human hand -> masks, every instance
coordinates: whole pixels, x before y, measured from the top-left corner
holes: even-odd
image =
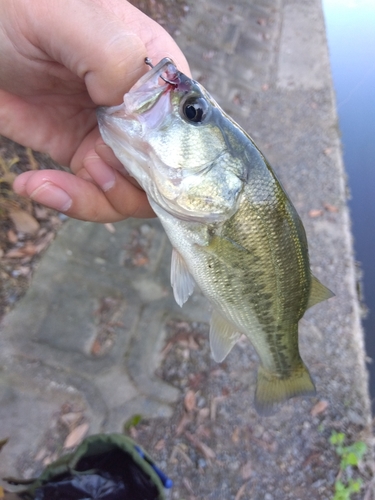
[[[98,105],[114,105],[122,102],[122,97],[147,69],[143,61],[147,55],[156,63],[165,56],[171,57],[182,71],[189,74],[189,69],[183,54],[165,30],[125,0],[20,0],[3,0],[0,5],[0,134],[35,150],[48,153],[60,164],[70,166],[73,173],[50,170],[30,171],[22,174],[14,181],[14,191],[78,219],[102,222],[113,222],[130,217],[148,217],[153,215],[145,194],[126,173],[109,148],[101,141],[96,119],[95,110]]]

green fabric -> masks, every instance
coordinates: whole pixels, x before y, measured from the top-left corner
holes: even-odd
[[[130,456],[140,469],[144,471],[155,485],[159,493],[158,500],[165,500],[164,489],[162,482],[150,464],[143,458],[139,454],[135,447],[136,443],[126,436],[119,434],[98,434],[86,438],[74,452],[63,456],[48,466],[36,480],[24,490],[23,494],[24,498],[34,498],[36,489],[47,483],[62,474],[81,475],[91,471],[77,471],[76,467],[80,460],[97,455],[103,455],[117,448]],[[153,462],[149,454],[142,449],[142,451],[147,459]]]

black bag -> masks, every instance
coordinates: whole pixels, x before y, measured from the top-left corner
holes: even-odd
[[[20,494],[21,498],[36,500],[160,500],[165,500],[164,487],[170,488],[173,482],[157,468],[148,454],[134,443],[131,439],[121,434],[101,434],[87,437],[73,453],[65,455],[48,466],[39,477]]]

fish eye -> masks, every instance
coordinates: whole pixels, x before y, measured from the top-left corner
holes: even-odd
[[[187,121],[195,123],[202,123],[206,117],[208,112],[209,106],[206,100],[202,97],[193,96],[185,100],[183,104],[182,109],[184,115]]]

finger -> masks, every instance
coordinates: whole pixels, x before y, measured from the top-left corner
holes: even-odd
[[[32,171],[26,172],[17,177],[13,185],[15,191],[22,196],[27,196],[42,204],[60,211],[73,218],[90,221],[101,222],[115,222],[131,217],[151,217],[153,213],[149,206],[145,193],[128,183],[126,179],[116,172],[116,187],[122,194],[122,203],[118,210],[114,207],[104,193],[96,184],[66,172],[50,170]]]
[[[122,188],[124,183],[124,176],[107,164],[92,150],[88,156],[84,160],[84,167],[85,169],[93,180],[101,189],[104,192],[106,197],[114,208],[121,213],[124,208],[124,203],[129,204],[129,199],[124,197],[124,193]],[[135,189],[134,194],[138,195],[137,191],[142,194],[142,197],[146,195],[139,185],[131,176],[126,176],[125,179],[127,183],[131,183]]]
[[[136,179],[129,174],[125,166],[117,159],[113,152],[111,148],[105,144],[103,140],[99,138],[95,145],[95,151],[100,158],[108,165],[114,169],[127,178],[127,180],[135,186],[141,189],[139,184]]]
[[[116,170],[125,175],[127,175],[126,167],[120,162],[114,154],[112,149],[104,143],[103,138],[99,137],[95,144],[95,150],[102,160]]]
[[[147,55],[157,60],[169,54],[183,71],[188,71],[186,60],[181,51],[173,40],[164,29],[129,3],[122,0],[91,0],[90,4],[81,0],[66,0],[62,2],[57,0],[48,2],[41,2],[37,4],[39,12],[35,13],[34,3],[24,2],[28,13],[26,17],[32,42],[38,47],[42,48],[52,59],[60,62],[75,74],[84,79],[92,100],[97,104],[114,105],[121,101],[122,96],[147,70],[144,64],[144,59]],[[49,24],[44,20],[49,19]]]

